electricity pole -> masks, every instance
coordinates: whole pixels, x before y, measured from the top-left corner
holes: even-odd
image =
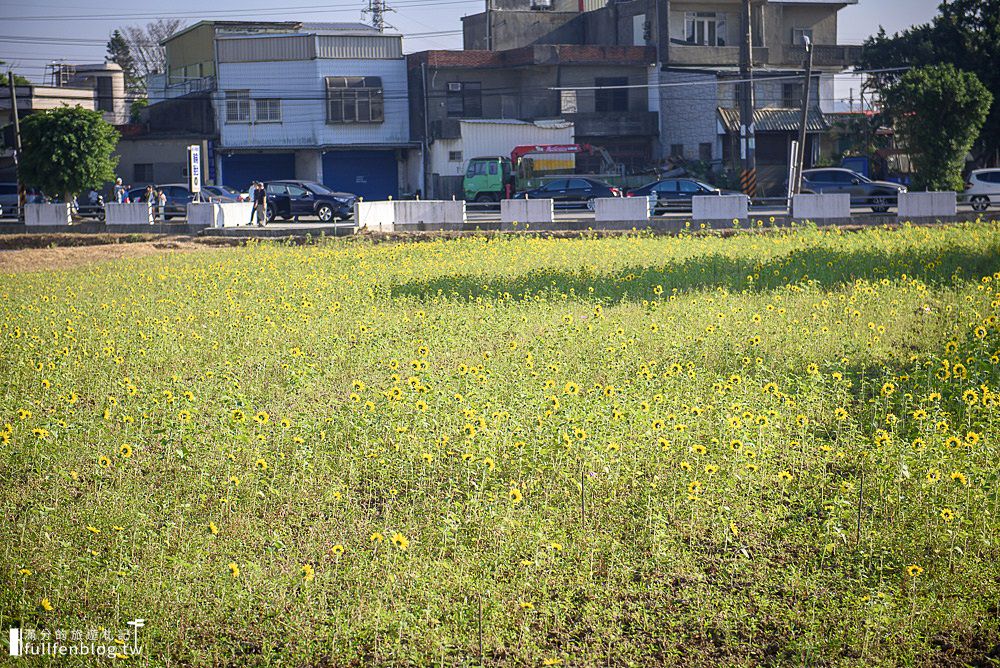
[[[806,58],[805,67],[806,67],[804,80],[798,144],[797,166],[795,172],[794,188],[793,192],[797,194],[801,192],[802,173],[804,169],[805,162],[807,125],[811,94],[810,87],[813,63],[813,47],[809,37],[803,37],[805,45]]]
[[[740,119],[740,154],[742,162],[740,181],[741,191],[752,198],[756,196],[757,182],[755,151],[755,131],[753,115],[755,105],[753,79],[752,48],[752,17],[751,0],[744,0],[741,18],[742,38],[741,43],[740,76],[742,81],[739,85]]]
[[[24,208],[26,198],[19,165],[21,156],[21,139],[14,76],[13,71],[8,71],[8,78],[11,112],[14,128],[14,161],[17,178],[18,208],[18,222],[24,222]]]
[[[385,14],[393,10],[386,5],[384,0],[369,0],[368,8],[362,11],[362,14],[371,14],[371,23],[379,32],[383,32],[387,28],[395,28],[385,22]]]

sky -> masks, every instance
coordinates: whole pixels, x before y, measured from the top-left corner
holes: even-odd
[[[260,0],[217,0],[206,8],[205,0],[148,0],[138,3],[133,0],[103,0],[100,4],[83,0],[0,0],[0,59],[14,66],[15,71],[35,81],[43,82],[46,63],[57,60],[80,63],[104,61],[106,42],[112,30],[123,25],[144,24],[159,17],[181,17],[190,25],[202,19],[257,20],[360,21],[368,0],[334,0],[322,4],[312,0],[287,0],[285,7]],[[393,10],[386,19],[404,37],[404,51],[410,52],[428,49],[460,49],[462,45],[460,17],[483,11],[485,0],[386,0]],[[882,25],[891,33],[929,20],[935,15],[939,0],[859,0],[859,4],[846,7],[839,15],[839,42],[846,44],[859,44]],[[848,96],[849,82],[838,85],[837,96]]]

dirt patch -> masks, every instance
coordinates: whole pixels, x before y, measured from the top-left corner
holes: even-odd
[[[93,237],[100,235],[74,235],[85,238],[78,243],[73,240],[60,239],[57,241],[49,240],[54,247],[23,246],[15,250],[0,250],[0,273],[19,273],[48,270],[61,270],[125,258],[143,257],[171,253],[185,253],[212,247],[218,245],[195,242],[191,238],[183,237],[165,239],[152,236],[153,240],[138,240],[126,242],[108,241],[86,244]]]

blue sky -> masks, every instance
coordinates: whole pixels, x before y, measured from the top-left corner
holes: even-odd
[[[289,0],[284,7],[259,0],[220,0],[210,5],[200,0],[185,0],[136,2],[132,0],[105,0],[98,4],[83,0],[0,0],[0,16],[4,17],[0,31],[0,59],[14,64],[16,70],[32,79],[41,80],[46,62],[56,59],[79,62],[101,61],[105,53],[104,45],[111,31],[118,26],[146,22],[157,16],[183,16],[190,24],[204,18],[280,20],[295,19],[317,21],[355,21],[361,19],[360,10],[367,5],[367,0],[334,0],[322,4],[308,0]],[[437,48],[461,48],[461,16],[481,12],[486,0],[388,0],[396,10],[387,17],[396,29],[405,35],[406,52]],[[891,32],[929,21],[934,15],[940,0],[861,0],[858,4],[841,10],[839,26],[840,42],[848,44],[859,44],[882,24]],[[420,33],[445,33],[419,37]],[[837,93],[847,95],[846,89]]]

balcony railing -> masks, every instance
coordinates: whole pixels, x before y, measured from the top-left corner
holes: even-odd
[[[815,44],[813,48],[813,65],[819,67],[832,67],[847,68],[859,64],[863,51],[863,47],[856,45],[829,45]],[[787,45],[782,48],[782,64],[802,66],[805,59],[805,47],[800,45]]]
[[[669,49],[669,64],[676,65],[738,66],[740,62],[740,46],[715,46],[684,44],[675,42],[671,42]],[[769,49],[765,47],[754,47],[753,52],[753,59],[755,63],[769,63]]]

